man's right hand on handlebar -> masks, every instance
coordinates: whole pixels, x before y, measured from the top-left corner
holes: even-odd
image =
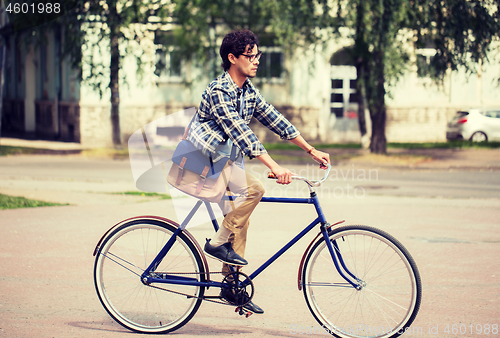
[[[283,167],[278,164],[270,157],[268,153],[260,155],[256,157],[269,168],[274,175],[277,180],[277,184],[290,184],[294,175],[292,171]],[[310,151],[307,151],[316,162],[320,163],[320,168],[327,169],[330,164],[330,158],[329,154],[315,149],[314,147],[310,147]]]
[[[318,150],[313,147],[308,153],[310,154],[313,160],[319,163],[320,163],[320,168],[323,169],[327,169],[329,163],[330,164],[331,164],[330,159],[330,157],[328,153],[324,152]]]

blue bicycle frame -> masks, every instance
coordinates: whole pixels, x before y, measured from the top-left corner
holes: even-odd
[[[321,224],[320,229],[333,261],[338,272],[353,288],[360,289],[360,280],[347,269],[335,241],[330,241],[328,234],[328,224],[322,210],[316,193],[312,190],[310,198],[292,198],[270,197],[262,197],[261,202],[303,204],[313,204],[316,210],[318,217],[314,220],[275,254],[248,276],[251,281],[256,277],[310,231],[317,225]],[[210,203],[199,200],[195,205],[186,218],[174,233],[150,265],[144,272],[141,277],[144,284],[158,283],[184,285],[207,287],[222,287],[222,282],[212,281],[201,282],[194,278],[187,277],[163,273],[159,276],[154,274],[155,269],[157,268],[174,243],[177,237],[186,227],[194,215],[198,210],[202,203],[204,203],[212,220],[213,226],[216,232],[219,227]],[[234,196],[224,196],[224,199],[230,200],[234,200]],[[249,283],[248,279],[242,283],[244,285]],[[347,277],[347,273],[351,278]]]

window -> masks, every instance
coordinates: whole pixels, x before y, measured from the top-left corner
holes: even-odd
[[[182,69],[182,59],[180,53],[171,47],[166,51],[163,49],[157,49],[156,53],[156,57],[155,74],[162,79],[169,81],[181,81]]]
[[[160,79],[160,81],[174,82],[178,82],[182,81],[183,69],[183,65],[181,53],[178,50],[174,44],[174,37],[172,31],[161,31],[159,30],[155,32],[155,37],[154,41],[157,46],[155,68],[155,73]]]
[[[47,55],[47,45],[45,44],[41,44],[40,49],[40,71],[41,73],[42,87],[44,83],[48,81],[47,60],[48,62]]]
[[[426,76],[430,71],[430,65],[431,59],[436,53],[436,49],[432,48],[421,48],[416,50],[416,54],[417,74],[420,76]]]
[[[263,46],[259,48],[262,53],[260,61],[256,79],[259,81],[268,82],[282,82],[284,81],[282,77],[283,71],[283,53],[281,47],[275,47]]]
[[[358,108],[356,88],[357,77],[355,66],[340,66],[332,65],[331,68],[331,107],[331,114],[334,114],[338,118],[346,117],[351,118],[356,114]]]
[[[485,114],[485,116],[493,118],[500,118],[500,111],[487,111]]]

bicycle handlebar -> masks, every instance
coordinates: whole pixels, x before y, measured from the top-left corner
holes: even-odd
[[[294,180],[300,180],[304,181],[309,185],[313,187],[317,187],[321,185],[328,177],[330,173],[331,169],[331,164],[326,164],[327,168],[325,174],[323,178],[319,180],[309,180],[308,178],[296,175],[292,176],[293,181]],[[268,174],[268,178],[273,179],[277,179],[277,178],[273,172],[269,172]]]

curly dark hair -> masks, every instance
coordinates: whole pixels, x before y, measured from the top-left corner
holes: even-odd
[[[251,51],[255,45],[259,46],[259,42],[257,37],[254,33],[249,30],[238,30],[227,34],[224,38],[220,48],[220,55],[223,61],[221,65],[225,71],[229,70],[231,64],[228,58],[228,56],[230,53],[237,57],[246,52],[247,45],[249,46]]]

